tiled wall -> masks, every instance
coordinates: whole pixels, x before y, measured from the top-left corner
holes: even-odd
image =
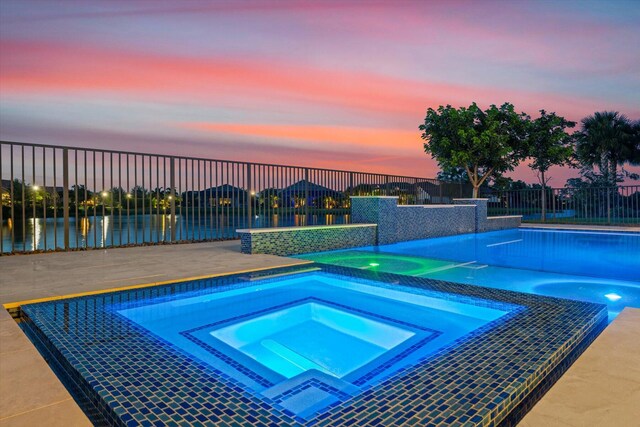
[[[521,224],[521,216],[500,216],[498,217],[488,217],[484,225],[484,231],[491,231],[500,230],[519,227]]]
[[[396,242],[470,233],[475,231],[475,206],[455,206],[451,205],[438,207],[426,205],[427,206],[398,206],[396,213],[396,217],[397,229],[394,241]]]
[[[475,232],[480,232],[484,231],[487,214],[487,207],[488,199],[472,199],[463,198],[459,199],[453,199],[454,205],[475,205]]]
[[[342,225],[303,227],[293,227],[266,229],[238,230],[241,240],[241,252],[249,254],[262,253],[283,256],[322,251],[376,245],[376,224],[359,224],[357,225]]]
[[[458,204],[467,205],[472,204],[476,206],[476,232],[480,232],[493,231],[519,227],[521,224],[521,216],[516,215],[512,216],[501,216],[487,217],[487,207],[488,199],[454,199],[454,204]]]
[[[351,212],[353,224],[343,225],[237,230],[241,240],[241,253],[263,253],[284,256],[338,249],[387,244],[405,241],[518,227],[520,223],[520,216],[496,217],[487,218],[487,199],[454,199],[454,205],[422,205],[404,206],[398,205],[398,198],[386,196],[351,197]]]
[[[404,206],[397,205],[397,197],[363,196],[365,197],[352,197],[352,223],[366,222],[378,224],[377,235],[378,244],[387,244],[404,241],[469,233],[497,230],[518,227],[520,223],[520,217],[497,217],[487,218],[487,199],[456,199],[453,205],[426,205]]]

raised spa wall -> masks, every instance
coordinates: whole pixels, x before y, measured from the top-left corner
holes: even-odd
[[[454,205],[398,205],[398,197],[390,196],[352,196],[351,201],[351,216],[352,224],[342,225],[244,229],[237,230],[241,240],[241,253],[252,254],[260,253],[284,256],[366,246],[381,245],[413,240],[461,234],[499,230],[519,227],[521,220],[520,216],[487,217],[487,199],[454,199]]]

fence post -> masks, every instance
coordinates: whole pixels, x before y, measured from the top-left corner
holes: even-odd
[[[349,185],[350,191],[352,196],[355,195],[354,190],[353,183],[354,185],[353,172],[349,172]]]
[[[309,216],[309,201],[310,203],[309,196],[309,169],[305,167],[304,172],[304,177],[305,185],[304,189],[305,197],[305,224],[307,224],[308,226]]]
[[[4,189],[2,185],[2,163],[3,165],[2,156],[2,149],[4,145],[0,144],[0,255],[2,255],[4,251],[4,241],[3,230],[2,225],[4,221],[3,216],[4,205],[3,196]],[[13,179],[9,183],[9,187],[6,192],[9,192],[9,189],[13,187]],[[13,206],[14,202],[13,198],[11,196],[9,199],[10,206]],[[10,250],[13,251],[13,246]],[[10,219],[13,221],[13,218]]]
[[[252,178],[251,171],[251,164],[246,164],[247,169],[246,172],[246,195],[247,217],[247,224],[248,228],[252,228],[252,204],[251,195],[252,189],[251,182]]]
[[[611,188],[607,188],[607,224],[611,226]]]
[[[68,149],[64,148],[63,151],[63,223],[64,245],[64,250],[69,250],[70,246],[70,229],[69,206],[69,168]]]
[[[172,243],[176,241],[176,229],[177,225],[176,212],[175,199],[176,201],[175,177],[175,158],[171,156],[170,161],[170,204],[171,226],[170,238]]]

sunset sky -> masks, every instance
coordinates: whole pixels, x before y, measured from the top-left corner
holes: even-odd
[[[1,0],[0,7],[0,137],[4,140],[85,146],[224,159],[268,162],[435,177],[437,164],[424,154],[418,129],[427,108],[445,104],[465,106],[475,101],[483,107],[508,101],[534,117],[542,107],[576,121],[598,110],[617,110],[634,119],[640,118],[640,1],[390,1],[181,1],[137,0],[105,2]],[[551,185],[560,187],[572,172],[555,170]],[[513,178],[536,180],[525,165],[517,170]]]

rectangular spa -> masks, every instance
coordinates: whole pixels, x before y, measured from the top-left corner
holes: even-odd
[[[318,272],[290,278],[283,278],[272,283],[258,283],[240,289],[199,296],[187,296],[169,301],[116,310],[121,315],[181,350],[231,377],[262,396],[271,396],[274,387],[282,394],[298,385],[301,378],[340,390],[351,395],[426,357],[444,346],[501,317],[514,309],[505,311],[410,293],[405,289],[387,289],[372,283],[359,283],[347,277]],[[320,394],[324,406],[309,397],[297,405],[282,403],[293,413],[307,417],[328,404],[337,401]]]
[[[450,420],[449,425],[477,424],[489,419],[506,418],[550,375],[588,344],[606,323],[606,308],[598,305],[557,300],[436,281],[327,266],[301,266],[284,269],[27,305],[23,307],[23,326],[97,425],[175,424],[341,426],[377,419],[404,422]],[[540,324],[547,325],[541,336]],[[518,336],[530,337],[525,343]]]

